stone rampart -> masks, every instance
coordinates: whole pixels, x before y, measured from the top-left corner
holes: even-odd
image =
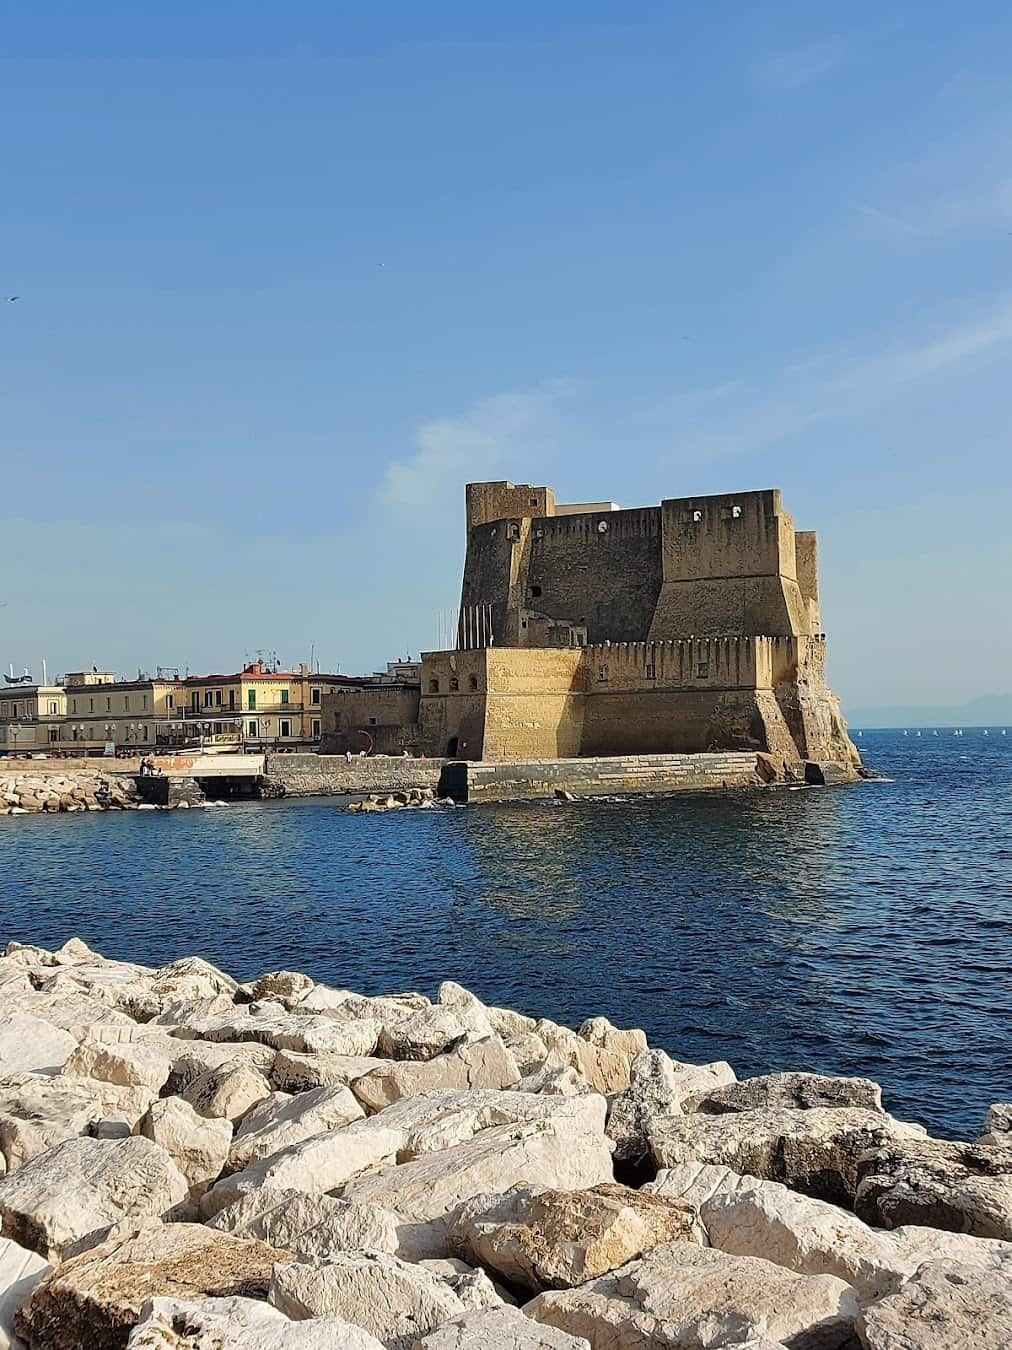
[[[407,757],[353,757],[306,754],[267,755],[266,774],[269,781],[283,784],[286,796],[340,795],[403,791],[413,788],[436,787],[444,761],[440,759],[418,759]]]
[[[755,753],[724,752],[692,755],[638,755],[598,758],[529,760],[510,762],[455,762],[447,764],[439,780],[438,795],[471,802],[550,796],[557,791],[583,795],[599,795],[756,786],[761,782]]]

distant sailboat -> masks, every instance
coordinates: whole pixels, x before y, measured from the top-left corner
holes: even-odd
[[[922,733],[919,730],[915,732],[916,737],[920,737]]]

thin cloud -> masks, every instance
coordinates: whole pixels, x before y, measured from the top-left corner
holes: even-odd
[[[867,230],[875,236],[895,242],[939,239],[958,233],[989,232],[1012,225],[1012,179],[1007,178],[973,191],[943,195],[928,201],[908,205],[902,212],[882,209],[874,204],[859,202],[852,209],[860,215]]]
[[[714,458],[750,455],[809,431],[815,426],[860,415],[881,406],[917,383],[942,377],[990,356],[1012,341],[1012,297],[1007,297],[996,310],[919,342],[882,350],[863,357],[826,359],[783,367],[765,382],[764,392],[735,400],[734,406],[713,420],[700,418],[676,428],[678,444],[694,457]]]
[[[840,36],[829,39],[767,57],[755,63],[752,76],[762,88],[771,93],[789,93],[819,80],[840,68],[848,59],[849,43]]]
[[[497,394],[477,401],[462,413],[421,423],[415,434],[416,449],[410,458],[390,464],[385,472],[382,493],[383,504],[392,511],[413,515],[443,510],[450,501],[455,509],[462,483],[484,479],[509,470],[511,475],[550,448],[561,405],[581,387],[575,380],[547,380],[531,390]]]

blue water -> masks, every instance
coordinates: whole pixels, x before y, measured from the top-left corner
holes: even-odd
[[[109,956],[155,963],[198,952],[244,979],[281,966],[366,992],[416,987],[432,994],[441,978],[456,978],[487,1000],[574,1024],[593,1013],[645,1029],[651,1042],[688,1061],[728,1058],[740,1076],[785,1068],[870,1076],[882,1083],[888,1108],[947,1137],[975,1137],[990,1102],[1012,1098],[1009,967],[1012,956],[1012,737],[967,730],[963,737],[866,732],[859,741],[866,759],[892,780],[846,788],[703,794],[612,802],[508,804],[441,811],[349,816],[328,799],[239,804],[207,811],[0,818],[0,936],[55,946],[76,933]]]

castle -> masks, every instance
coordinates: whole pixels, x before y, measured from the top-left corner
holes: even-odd
[[[778,490],[664,500],[657,506],[620,511],[613,503],[558,505],[550,488],[493,481],[466,486],[467,544],[456,650],[423,653],[421,679],[394,690],[338,689],[324,708],[324,750],[364,739],[376,750],[486,761],[733,750],[763,751],[787,769],[801,761],[831,761],[853,770],[860,762],[825,676],[825,637],[821,630],[815,533],[796,531]]]

